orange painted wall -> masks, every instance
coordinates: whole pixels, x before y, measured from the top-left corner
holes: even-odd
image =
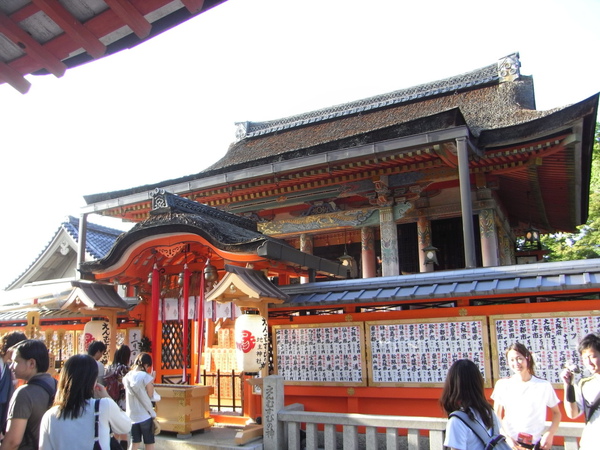
[[[285,404],[302,403],[307,411],[393,415],[402,415],[436,417],[444,417],[444,413],[439,405],[438,400],[442,391],[442,387],[361,387],[285,385]],[[574,301],[493,305],[397,311],[377,313],[352,313],[337,315],[303,316],[294,316],[292,322],[288,319],[270,319],[269,324],[274,325],[332,323],[350,321],[355,322],[385,320],[408,319],[446,318],[476,316],[483,316],[574,311],[588,311],[600,308],[600,300],[584,301]],[[493,388],[486,388],[486,395],[490,398]],[[562,389],[556,389],[559,399],[563,398]],[[570,421],[563,410],[563,421]]]

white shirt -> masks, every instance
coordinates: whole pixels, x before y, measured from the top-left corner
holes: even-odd
[[[146,386],[153,381],[153,377],[144,371],[134,369],[130,371],[124,376],[122,381],[126,391],[126,412],[133,423],[139,423],[144,421],[151,417],[155,417],[156,415],[153,409],[151,401],[146,390]]]
[[[485,446],[479,437],[460,419],[456,417],[450,417],[447,423],[444,446],[461,450],[484,450]],[[487,433],[491,436],[492,430],[485,427],[481,418],[477,412],[473,411],[474,416],[479,423],[485,428]],[[495,414],[493,414],[493,418],[497,423],[497,418]]]
[[[512,439],[517,440],[519,432],[524,432],[532,435],[532,441],[535,443],[539,442],[544,431],[547,412],[547,407],[552,408],[558,404],[559,400],[550,382],[534,376],[528,381],[522,381],[519,374],[508,378],[500,379],[496,384],[491,398],[504,408],[504,416],[502,420],[503,429]]]
[[[40,425],[40,450],[89,449],[94,447],[94,427],[95,423],[94,412],[94,405],[95,399],[87,399],[83,414],[75,419],[57,418],[58,406],[51,407],[43,416]],[[110,432],[121,434],[128,433],[131,428],[131,422],[129,418],[111,398],[102,398],[99,405],[98,432],[99,442],[102,449],[110,449]]]
[[[579,450],[596,450],[599,448],[600,436],[600,408],[598,408],[587,423],[584,428],[580,442]],[[588,379],[581,387],[581,382],[577,385],[575,390],[576,396],[576,401],[580,411],[583,411],[583,406],[582,389],[583,391],[583,395],[591,404],[600,392],[600,374],[596,374],[590,379]]]

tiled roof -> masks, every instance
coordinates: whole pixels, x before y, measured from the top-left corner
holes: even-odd
[[[147,238],[159,234],[175,234],[188,233],[202,237],[214,248],[235,254],[255,254],[266,259],[284,261],[336,276],[345,275],[345,271],[341,264],[311,255],[296,249],[284,241],[276,239],[255,230],[255,224],[245,219],[224,211],[186,199],[164,191],[158,190],[153,193],[153,208],[148,219],[138,223],[130,230],[119,237],[110,251],[104,258],[94,261],[86,261],[80,265],[80,272],[89,274],[106,269],[118,263],[124,253]]]
[[[335,145],[346,147],[421,133],[424,122],[433,127],[436,122],[429,119],[446,112],[457,110],[476,139],[483,130],[498,129],[524,123],[546,116],[557,110],[545,111],[536,111],[532,77],[519,75],[519,54],[512,54],[495,63],[468,73],[373,97],[286,118],[261,123],[249,122],[239,123],[237,136],[240,140],[232,145],[224,157],[207,169],[204,173],[256,165],[276,160],[290,159],[331,150]],[[511,76],[503,76],[507,65],[512,68]],[[449,124],[439,123],[440,130]]]
[[[86,251],[95,259],[100,259],[105,256],[113,245],[116,239],[123,231],[88,222],[86,238]],[[61,224],[61,227],[77,242],[79,242],[79,219],[72,216],[69,216],[66,221]]]
[[[280,119],[263,122],[244,122],[238,123],[238,140],[277,132],[292,128],[313,124],[319,122],[379,109],[395,105],[418,101],[448,93],[453,94],[463,90],[498,82],[500,78],[498,64],[495,63],[475,71],[428,83],[339,105]],[[517,62],[519,55],[511,55]]]
[[[600,291],[600,259],[529,264],[484,268],[454,270],[389,277],[310,283],[299,285],[281,286],[281,290],[290,296],[290,301],[279,305],[271,305],[270,309],[323,305],[327,307],[354,303],[395,302],[406,302],[431,299],[432,302],[445,302],[458,298],[485,298],[491,295],[508,297],[529,296],[534,292],[542,296],[558,291],[585,290]]]
[[[100,259],[105,256],[113,245],[119,235],[123,233],[121,230],[111,228],[88,222],[86,245],[86,252],[91,255],[94,259]],[[67,233],[77,242],[79,242],[79,219],[69,215],[59,227],[46,246],[43,248],[35,259],[16,279],[7,286],[10,287],[26,273],[39,259],[46,252],[60,232],[63,230]]]
[[[565,109],[560,107],[545,111],[536,110],[532,76],[522,76],[519,71],[520,62],[518,53],[501,58],[498,62],[467,73],[405,89],[285,118],[264,122],[243,122],[238,124],[238,141],[232,144],[223,158],[201,172],[153,184],[116,191],[83,196],[88,204],[99,202],[210,177],[216,175],[282,161],[295,159],[344,148],[348,148],[413,135],[443,130],[465,124],[474,138],[472,142],[482,147],[498,145],[507,137],[503,130],[508,130],[513,140],[530,140],[534,131],[554,124],[538,121]],[[477,141],[484,134],[486,140]]]

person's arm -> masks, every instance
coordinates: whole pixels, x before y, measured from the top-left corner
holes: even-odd
[[[566,414],[569,418],[574,419],[578,417],[582,412],[579,407],[576,401],[575,388],[572,383],[573,379],[573,374],[567,368],[561,372],[561,378],[563,379],[564,395],[564,407]]]
[[[151,400],[154,396],[154,386],[153,382],[151,382],[146,385],[146,391],[148,395],[148,396]]]
[[[561,418],[561,413],[558,405],[553,406],[555,407],[550,408],[552,414],[551,425],[549,429],[543,434],[540,443],[540,448],[543,450],[548,450],[552,447],[553,443],[553,439],[556,432],[560,424]]]
[[[500,427],[500,433],[504,435],[507,442],[511,448],[516,448],[517,444],[508,434],[504,428],[503,424],[503,420],[505,415],[504,407],[498,402],[494,402],[494,411],[498,419]]]
[[[110,427],[114,433],[119,434],[124,434],[128,433],[131,429],[132,423],[130,419],[124,411],[116,404],[109,396],[107,402],[109,410],[109,421]]]
[[[27,419],[13,418],[7,422],[7,428],[6,433],[4,438],[0,444],[0,449],[5,450],[9,450],[18,449],[23,439],[27,423]]]

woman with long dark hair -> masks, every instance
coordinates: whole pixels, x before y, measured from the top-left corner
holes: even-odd
[[[153,419],[156,415],[151,400],[154,395],[154,374],[147,373],[152,370],[153,363],[151,355],[147,353],[141,353],[137,355],[131,370],[127,373],[123,379],[123,383],[126,391],[126,412],[133,424],[131,429],[132,439],[132,445],[130,450],[139,450],[142,439],[146,450],[153,450],[155,441],[153,426]]]
[[[105,376],[105,386],[111,396],[124,412],[126,409],[126,395],[125,388],[123,384],[123,377],[130,371],[130,364],[131,350],[127,345],[123,344],[115,351],[115,353],[112,365],[108,367],[109,375]],[[121,434],[115,433],[114,436],[120,443],[123,449],[128,449],[128,434]]]
[[[490,436],[495,423],[499,423],[492,407],[485,398],[483,378],[479,369],[474,362],[467,359],[462,359],[454,362],[448,372],[440,400],[440,404],[448,416],[455,411],[464,411],[471,420],[478,422]],[[485,446],[482,440],[463,422],[457,417],[450,417],[447,424],[444,445],[454,450],[483,450]]]
[[[559,400],[550,382],[535,376],[535,363],[534,358],[530,351],[524,344],[517,342],[509,346],[505,353],[506,359],[509,367],[513,373],[511,377],[498,380],[491,397],[494,401],[494,408],[496,413],[501,420],[503,432],[512,448],[518,447],[548,450],[552,447],[554,435],[560,424],[561,418],[561,413],[558,406]],[[547,409],[551,409],[552,417],[551,426],[545,431],[545,425]]]
[[[89,449],[94,448],[95,436],[95,395],[98,399],[98,429],[97,434],[99,446],[103,449],[110,449],[110,431],[118,433],[128,433],[131,427],[131,422],[128,417],[108,395],[105,388],[97,383],[98,369],[97,363],[90,355],[79,354],[71,357],[66,361],[62,370],[59,382],[55,405],[46,412],[42,418],[40,426],[40,450]]]

